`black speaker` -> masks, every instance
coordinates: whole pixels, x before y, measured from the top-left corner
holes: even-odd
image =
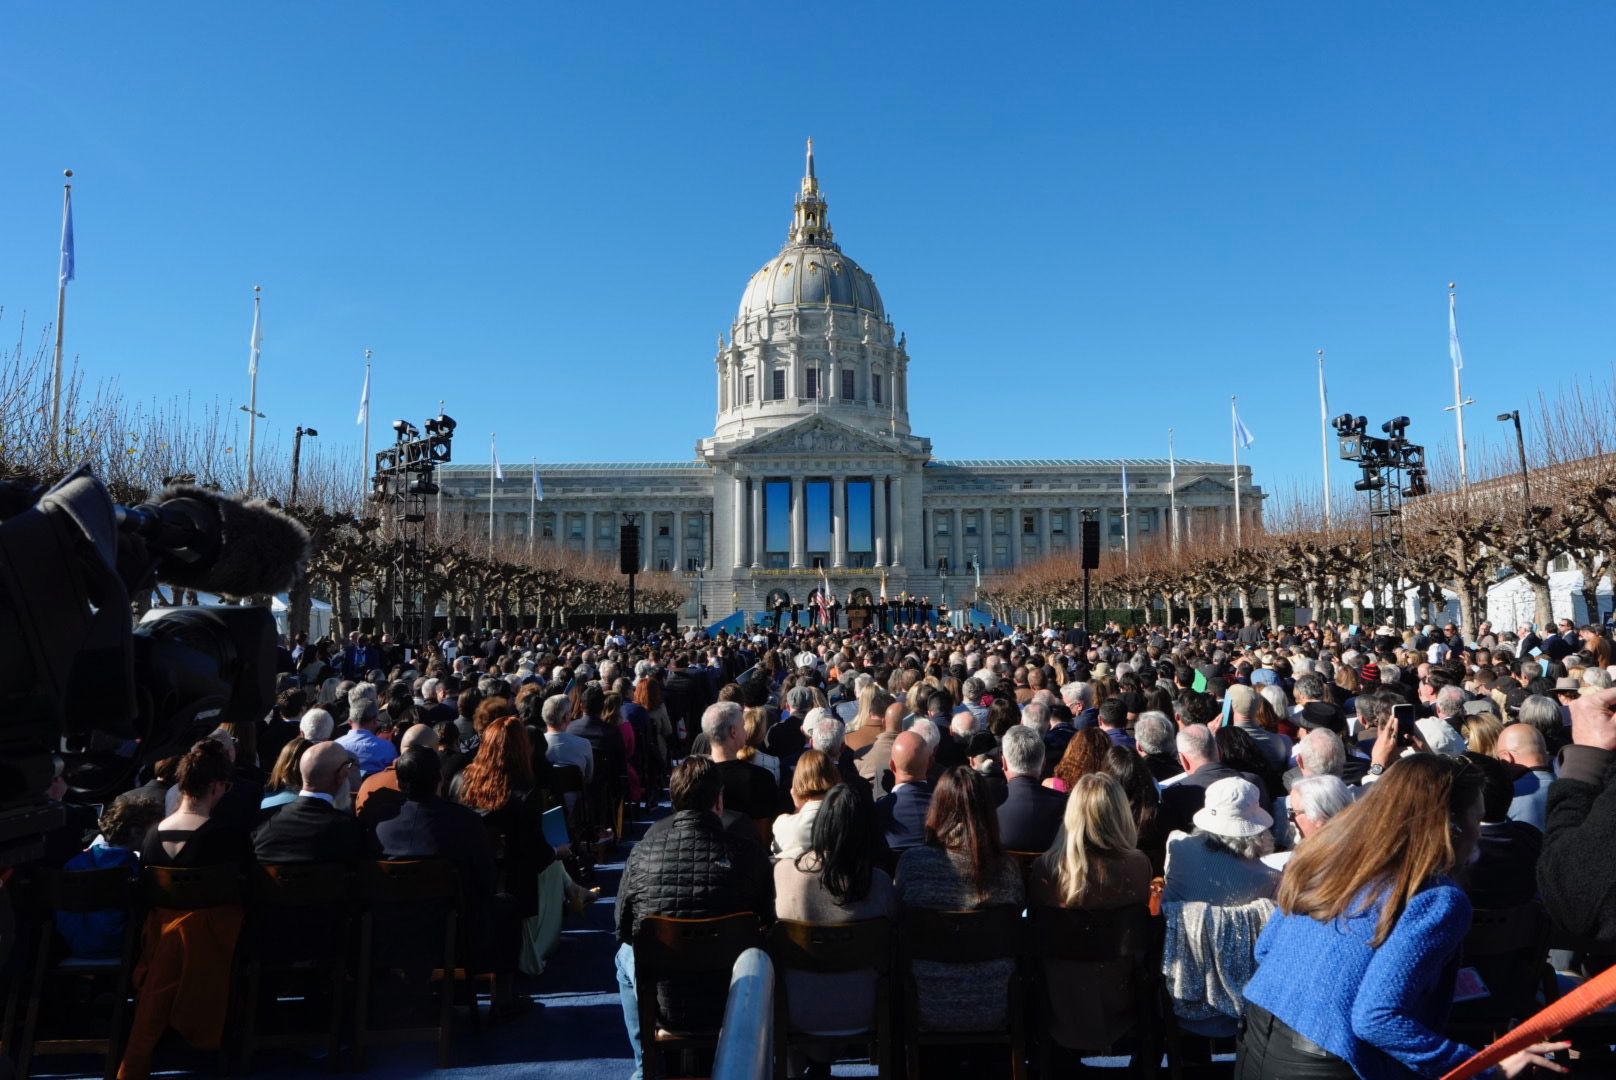
[[[636,574],[640,572],[640,527],[635,524],[625,524],[620,527],[620,572],[624,574]]]
[[[1100,556],[1100,526],[1098,521],[1092,520],[1083,520],[1081,525],[1082,560],[1081,565],[1083,569],[1098,569]]]

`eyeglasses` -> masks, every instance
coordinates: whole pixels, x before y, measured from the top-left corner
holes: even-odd
[[[1287,807],[1286,814],[1287,819],[1290,824],[1296,824],[1298,816],[1302,812],[1295,808]]]

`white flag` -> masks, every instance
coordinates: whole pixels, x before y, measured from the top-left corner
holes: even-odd
[[[260,322],[260,305],[255,301],[255,311],[250,344],[250,355],[249,374],[256,376],[257,372],[263,337]]]
[[[1233,419],[1235,435],[1241,446],[1248,449],[1253,445],[1254,437],[1240,418],[1237,409],[1233,411]]]
[[[1449,352],[1455,370],[1461,370],[1463,366],[1463,360],[1457,328],[1456,319],[1456,295],[1450,293],[1449,330]]]
[[[1126,494],[1128,487],[1128,476],[1125,461],[1121,466],[1121,484],[1124,494]]]
[[[362,425],[368,421],[370,405],[371,377],[370,368],[368,364],[363,388],[358,416],[356,423]]]
[[[491,436],[492,470],[494,479],[502,482],[504,478],[502,469],[497,454],[497,444],[493,436]]]
[[[537,501],[543,501],[544,495],[541,476],[535,465],[533,469],[533,488],[535,497]]]

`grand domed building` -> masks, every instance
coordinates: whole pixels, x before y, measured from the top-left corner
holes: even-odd
[[[729,334],[721,336],[715,358],[717,425],[685,462],[540,463],[543,497],[531,522],[530,469],[506,466],[504,483],[493,484],[488,464],[450,465],[443,471],[444,513],[462,512],[468,526],[487,528],[490,484],[494,487],[495,529],[501,537],[524,538],[536,527],[536,542],[615,558],[624,513],[642,524],[641,569],[690,578],[692,600],[686,615],[716,622],[738,610],[766,611],[773,596],[804,604],[826,576],[837,596],[912,593],[958,609],[969,605],[976,584],[1052,553],[1075,549],[1081,515],[1091,511],[1100,522],[1103,545],[1136,547],[1168,533],[1174,509],[1181,542],[1233,537],[1235,495],[1231,465],[1185,459],[1128,458],[948,460],[933,457],[931,440],[913,434],[908,413],[910,361],[905,335],[896,330],[874,279],[835,239],[810,140],[805,171],[785,245],[748,280]],[[1240,509],[1247,528],[1259,522],[1262,494],[1241,466]],[[1126,515],[1122,488],[1125,465],[1128,488]]]

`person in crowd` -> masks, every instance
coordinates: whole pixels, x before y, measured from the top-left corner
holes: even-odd
[[[260,764],[271,765],[278,760],[281,750],[290,740],[300,734],[300,722],[303,715],[308,709],[308,694],[299,686],[280,691],[276,704],[257,732],[256,747]]]
[[[178,793],[177,808],[148,831],[139,848],[147,865],[188,867],[244,862],[249,852],[247,831],[235,822],[214,813],[232,786],[233,765],[221,740],[210,737],[196,742],[178,764],[174,789]]]
[[[1034,866],[1027,886],[1029,906],[1103,911],[1150,902],[1151,859],[1138,849],[1134,812],[1120,782],[1107,771],[1081,776],[1064,802],[1062,830]],[[1126,1033],[1135,1020],[1130,960],[1123,958],[1094,961],[1043,960],[1052,1012],[1050,1034],[1057,1046],[1070,1050],[1105,1050]],[[1137,761],[1137,756],[1120,747],[1114,751],[1127,761]]]
[[[855,764],[860,776],[870,784],[873,799],[879,799],[887,793],[891,777],[890,766],[893,743],[903,731],[903,722],[906,710],[902,702],[895,699],[887,708],[883,715],[881,732],[869,746],[855,754]]]
[[[1148,710],[1135,721],[1133,732],[1137,750],[1151,776],[1159,783],[1184,773],[1176,752],[1175,741],[1177,728],[1168,712]]]
[[[832,760],[824,753],[815,749],[803,751],[793,775],[790,792],[797,811],[775,818],[773,825],[773,853],[780,860],[794,859],[806,850],[811,840],[813,823],[822,809],[824,798],[831,789],[841,782],[841,777]]]
[[[648,668],[647,674],[633,685],[633,704],[644,710],[647,744],[644,751],[659,785],[666,776],[669,759],[669,750],[674,734],[668,710],[665,703],[662,684],[652,668]]]
[[[347,801],[356,760],[335,742],[312,745],[299,758],[300,787],[296,799],[276,809],[252,834],[254,855],[259,863],[275,865],[297,863],[355,863],[365,848],[364,828],[354,816],[337,807]]]
[[[1193,833],[1170,833],[1166,844],[1164,900],[1172,902],[1198,901],[1221,906],[1239,906],[1260,898],[1274,899],[1281,875],[1261,861],[1274,850],[1273,819],[1260,805],[1257,787],[1239,776],[1219,779],[1205,789],[1204,805],[1192,815]]]
[[[749,745],[742,706],[733,702],[715,702],[700,715],[701,734],[706,738],[711,760],[723,783],[726,808],[741,813],[759,823],[765,837],[772,834],[772,820],[785,809],[778,785],[767,769],[744,759],[741,754]]]
[[[1262,857],[1263,864],[1282,872],[1297,848],[1329,820],[1352,803],[1354,789],[1348,788],[1340,777],[1329,774],[1302,776],[1293,785],[1289,793],[1275,804],[1275,831],[1286,850],[1276,851]]]
[[[1106,753],[1115,745],[1097,725],[1076,730],[1067,741],[1062,756],[1044,785],[1061,794],[1069,792],[1081,776],[1103,770]]]
[[[1099,730],[1108,737],[1113,744],[1132,751],[1136,745],[1135,738],[1127,731],[1128,711],[1126,703],[1120,698],[1112,698],[1098,706],[1096,712]]]
[[[1210,730],[1203,724],[1191,724],[1178,732],[1175,742],[1183,775],[1163,791],[1163,811],[1164,827],[1170,831],[1188,832],[1193,826],[1193,816],[1203,805],[1207,788],[1218,780],[1241,777],[1256,786],[1262,783],[1255,775],[1241,773],[1219,761],[1217,744]]]
[[[820,924],[837,924],[881,918],[895,920],[898,912],[897,895],[890,875],[876,865],[874,805],[865,795],[839,783],[827,791],[813,820],[808,847],[793,858],[781,857],[774,867],[775,913],[779,919]],[[872,969],[842,974],[823,974],[786,969],[783,973],[792,1028],[810,1034],[831,1034],[867,1030],[875,1020],[876,971]],[[830,1077],[829,1063],[821,1059],[789,1063],[795,1075]]]
[[[1474,907],[1481,909],[1505,909],[1532,902],[1537,894],[1536,871],[1543,844],[1543,834],[1536,826],[1508,818],[1508,814],[1513,798],[1513,780],[1508,766],[1494,757],[1471,750],[1461,756],[1483,776],[1482,820],[1474,858],[1465,869],[1463,883]]]
[[[1236,1080],[1439,1078],[1475,1051],[1442,1035],[1453,997],[1461,945],[1470,924],[1471,903],[1451,876],[1468,862],[1481,833],[1482,773],[1458,758],[1419,752],[1394,762],[1366,794],[1306,841],[1286,869],[1278,897],[1279,913],[1270,920],[1257,945],[1258,971],[1243,990],[1247,1005],[1234,1073]],[[1534,1064],[1562,1071],[1542,1055],[1569,1044],[1538,1044],[1506,1059],[1499,1068],[1505,1077],[1519,1076]],[[1395,744],[1396,733],[1388,727],[1377,737]]]
[[[1161,815],[1161,790],[1151,776],[1143,759],[1136,752],[1114,746],[1106,755],[1105,770],[1118,781],[1129,803],[1136,830],[1136,845],[1149,859],[1156,875],[1160,875],[1165,859],[1166,834]]]
[[[1213,732],[1220,762],[1225,766],[1243,774],[1257,777],[1259,790],[1265,808],[1271,807],[1273,796],[1283,790],[1282,772],[1275,767],[1246,729],[1230,724],[1222,724]]]
[[[1044,851],[1051,845],[1060,826],[1066,802],[1059,793],[1040,784],[1045,754],[1045,743],[1032,728],[1020,724],[1005,732],[1002,747],[1007,790],[1004,800],[997,806],[996,813],[1001,841],[1007,850],[1026,852]]]
[[[418,745],[399,757],[394,768],[405,801],[394,816],[374,825],[375,844],[384,859],[444,859],[456,864],[468,910],[461,924],[468,930],[468,964],[495,974],[491,1018],[500,1023],[532,1010],[532,998],[514,992],[513,978],[520,940],[520,928],[516,901],[502,890],[502,879],[488,828],[477,811],[441,797],[441,766],[434,751]]]
[[[121,798],[114,801],[98,820],[99,833],[83,851],[67,860],[62,869],[66,871],[120,869],[132,872],[141,865],[138,847],[146,833],[163,816],[158,802],[141,798]],[[116,909],[86,912],[55,912],[54,923],[72,957],[83,959],[116,960],[121,956],[128,912]]]
[[[717,763],[703,756],[688,756],[674,770],[669,783],[673,814],[669,827],[648,833],[630,852],[616,898],[617,974],[625,1025],[634,1058],[633,1080],[643,1079],[643,1055],[632,943],[643,917],[709,918],[751,911],[763,922],[771,921],[774,913],[773,883],[767,857],[761,845],[738,838],[725,829],[718,815],[725,798],[725,779]],[[728,974],[715,978],[693,977],[680,981],[670,980],[657,988],[660,1012],[672,1029],[716,1029],[722,1016],[728,985]],[[713,709],[724,707],[725,726],[741,729],[740,706],[720,702],[703,713],[703,730]],[[721,732],[726,745],[739,746],[731,732]]]
[[[1546,832],[1548,794],[1555,778],[1542,733],[1530,724],[1515,723],[1500,731],[1494,754],[1514,771],[1513,795],[1507,817],[1535,826],[1540,832]]]
[[[897,853],[925,842],[934,787],[928,778],[932,759],[930,748],[920,733],[910,730],[897,735],[892,744],[891,761],[893,784],[890,792],[875,803],[877,828],[891,850]]]
[[[373,829],[378,822],[394,815],[405,800],[399,784],[395,763],[364,779],[354,797],[354,811],[360,821]],[[439,744],[439,733],[429,725],[420,722],[405,730],[399,741],[400,754],[417,747],[435,750]]]
[[[904,850],[898,861],[895,881],[901,907],[959,911],[1006,905],[1020,907],[1024,901],[1023,879],[1015,861],[1003,852],[983,779],[968,767],[958,766],[943,774],[929,803],[922,844]],[[991,1030],[1004,1025],[1008,998],[1008,984],[1016,969],[1015,959],[1009,958],[968,964],[915,962],[913,972],[922,1030],[972,1031]]]
[[[260,803],[260,810],[271,810],[291,803],[298,797],[302,782],[300,767],[301,757],[314,743],[300,735],[288,741],[281,749],[265,784],[265,794]]]
[[[362,695],[356,699],[350,696],[348,733],[336,740],[336,744],[346,750],[357,760],[361,780],[385,768],[398,757],[397,747],[392,743],[378,737],[377,732],[380,722],[379,708],[374,698]]]
[[[332,739],[335,727],[333,715],[324,708],[310,708],[303,713],[299,721],[299,735],[311,743],[323,742]]]
[[[1256,745],[1276,775],[1283,773],[1288,766],[1292,750],[1292,739],[1275,731],[1265,730],[1257,721],[1260,699],[1258,693],[1249,686],[1237,685],[1230,688],[1227,695],[1230,711],[1229,718],[1234,728],[1243,731]]]
[[[624,698],[620,693],[612,692],[605,695],[602,706],[601,719],[607,727],[616,732],[623,749],[623,765],[627,800],[632,803],[643,803],[645,796],[644,785],[639,771],[635,764],[638,747],[638,735],[633,726],[625,720],[623,712]]]

